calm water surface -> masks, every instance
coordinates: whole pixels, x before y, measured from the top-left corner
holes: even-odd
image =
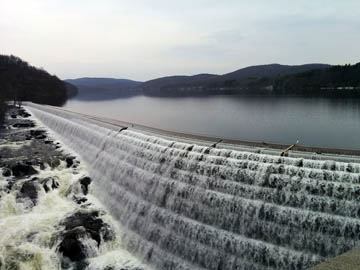
[[[87,101],[71,100],[65,105],[66,109],[93,115],[101,116],[174,131],[235,139],[290,144],[299,139],[301,144],[306,145],[360,149],[360,100],[343,99],[293,98],[220,96],[196,98],[153,98],[140,96],[137,97],[107,101]]]

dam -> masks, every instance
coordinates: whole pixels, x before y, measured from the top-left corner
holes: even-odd
[[[194,137],[188,138],[104,121],[51,107],[28,103],[25,107],[66,145],[79,155],[86,164],[94,183],[93,193],[106,207],[109,212],[123,227],[122,240],[127,250],[155,269],[307,269],[358,246],[360,235],[360,159],[356,152],[348,151],[344,155],[324,152],[317,154],[313,152],[293,151],[283,156],[279,156],[282,150],[259,145],[225,144],[220,141],[211,142]]]

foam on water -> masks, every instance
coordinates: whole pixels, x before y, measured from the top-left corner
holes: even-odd
[[[38,189],[39,195],[35,206],[30,200],[18,198],[17,194],[23,183],[29,179],[17,180],[9,193],[5,192],[8,182],[0,169],[0,268],[24,270],[53,269],[61,269],[61,259],[56,249],[61,239],[59,235],[63,228],[58,224],[65,218],[82,208],[70,198],[81,190],[77,180],[88,173],[85,163],[81,162],[76,169],[67,168],[65,161],[61,161],[59,166],[52,168],[45,164],[45,170],[35,166],[39,173],[35,176],[41,179],[51,177],[56,179],[60,184],[58,188],[46,193],[42,188]],[[120,236],[120,228],[110,215],[104,212],[104,207],[93,195],[87,196],[90,209],[100,210],[105,214],[100,217],[115,231],[116,239],[108,242],[103,241],[98,249],[97,242],[92,239],[81,239],[90,258],[89,269],[104,269],[111,266],[124,267],[133,266],[127,269],[148,269],[141,262],[124,249],[124,245]],[[73,150],[62,145],[62,152],[74,154]],[[15,144],[1,144],[2,148],[13,148]],[[16,142],[17,147],[23,146],[29,142]],[[50,130],[48,137],[55,139],[54,134]],[[45,128],[38,120],[32,119],[41,127]]]
[[[81,156],[87,164],[96,186],[93,193],[120,223],[122,240],[128,250],[158,269],[303,269],[340,254],[358,245],[360,236],[360,164],[328,160],[311,160],[304,158],[293,158],[201,146],[194,143],[182,143],[144,134],[132,130],[114,131],[94,124],[79,116],[44,106],[32,105],[28,108],[45,125],[54,131],[60,139]]]

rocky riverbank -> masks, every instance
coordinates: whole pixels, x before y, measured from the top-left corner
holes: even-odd
[[[0,131],[0,269],[102,269],[106,270],[119,269],[144,269],[143,265],[122,248],[119,229],[108,214],[91,194],[92,180],[87,174],[86,167],[80,159],[65,148],[25,110],[21,108],[9,107],[5,121],[5,124]]]

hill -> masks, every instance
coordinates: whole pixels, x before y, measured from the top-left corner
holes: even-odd
[[[142,83],[140,82],[124,79],[102,78],[92,78],[84,77],[86,78],[72,79],[65,80],[66,82],[76,86],[78,90],[78,94],[73,98],[80,100],[101,100],[114,99],[124,97],[128,97],[141,94],[140,89],[136,88]]]
[[[328,68],[330,65],[322,64],[310,64],[293,66],[276,64],[270,64],[268,65],[262,65],[243,68],[227,74],[221,75],[202,74],[193,76],[177,76],[160,78],[146,82],[141,85],[142,90],[145,95],[154,96],[182,96],[224,94],[251,94],[260,93],[269,86],[273,84],[275,78],[287,75],[311,70]]]
[[[187,91],[186,87],[194,85],[201,85],[204,81],[220,77],[219,75],[209,74],[197,74],[199,75],[187,76],[171,76],[163,77],[147,81],[140,85],[141,90],[144,95],[156,96],[167,95],[169,91],[176,90],[173,94],[181,96],[185,94],[183,90]],[[196,90],[199,91],[199,89]]]
[[[18,57],[14,56],[0,55],[0,91],[1,99],[6,100],[14,100],[31,101],[37,103],[59,106],[63,105],[67,99],[67,90],[63,81],[43,70],[32,66]]]
[[[326,64],[316,64],[294,65],[267,64],[269,65],[264,65],[252,66],[244,68],[223,75],[218,79],[225,80],[241,80],[251,78],[261,78],[266,77],[271,78],[279,76],[284,76],[284,75],[307,71],[309,70],[320,69],[330,67]]]
[[[191,76],[182,75],[162,77],[144,82],[140,82],[122,79],[98,78],[88,78],[70,79],[65,81],[78,86],[79,94],[74,98],[82,100],[97,100],[112,99],[137,95],[158,96],[198,96],[220,94],[259,94],[268,93],[267,87],[273,84],[275,79],[279,77],[306,71],[317,69],[324,69],[329,67],[329,65],[323,64],[310,64],[294,66],[275,64],[252,66],[237,70],[223,75],[207,74],[199,74]]]

